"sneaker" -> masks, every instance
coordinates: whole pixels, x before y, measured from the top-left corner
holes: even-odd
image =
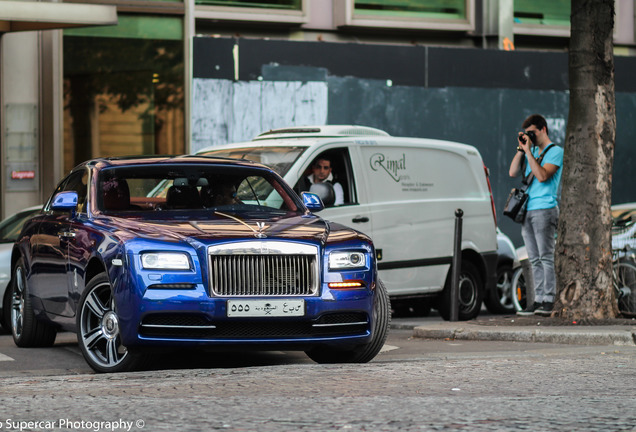
[[[536,302],[529,306],[524,310],[516,312],[516,315],[523,316],[530,316],[534,314],[535,312],[541,305],[541,304]]]
[[[534,313],[535,315],[546,316],[551,316],[553,309],[554,304],[551,302],[543,302],[540,307],[535,310]]]

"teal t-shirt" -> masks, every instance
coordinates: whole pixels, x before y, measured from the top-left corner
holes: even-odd
[[[563,163],[563,149],[557,145],[553,145],[547,153],[541,163],[543,167],[546,163],[555,165],[560,167],[551,178],[544,182],[539,182],[535,177],[527,191],[529,196],[527,210],[534,210],[555,208],[558,204],[558,195]],[[532,150],[533,157],[538,158],[539,154],[539,149],[536,145]],[[529,175],[530,171],[529,164],[526,164],[526,169],[525,176]]]

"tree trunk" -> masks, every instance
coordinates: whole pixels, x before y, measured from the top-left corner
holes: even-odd
[[[562,181],[561,210],[556,251],[557,297],[554,314],[569,319],[600,319],[617,317],[618,311],[612,281],[611,226],[612,221],[610,212],[613,159],[616,127],[613,54],[614,0],[571,0],[571,34],[569,54],[569,78],[570,92],[569,115],[566,136]]]

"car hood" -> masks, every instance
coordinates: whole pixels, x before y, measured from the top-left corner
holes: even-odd
[[[106,228],[123,241],[141,238],[169,241],[189,241],[190,239],[198,241],[210,241],[222,239],[291,239],[311,241],[325,243],[331,231],[331,224],[314,215],[304,215],[284,216],[272,218],[261,218],[250,216],[242,216],[238,214],[216,212],[211,216],[201,217],[191,216],[152,220],[135,218],[103,217],[96,219],[95,223]],[[345,230],[345,227],[337,226],[336,230]],[[351,234],[354,230],[348,229]]]

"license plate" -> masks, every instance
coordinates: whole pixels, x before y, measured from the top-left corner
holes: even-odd
[[[304,300],[300,299],[286,300],[280,299],[274,300],[227,300],[227,317],[276,317],[299,316],[304,316],[305,311]]]

